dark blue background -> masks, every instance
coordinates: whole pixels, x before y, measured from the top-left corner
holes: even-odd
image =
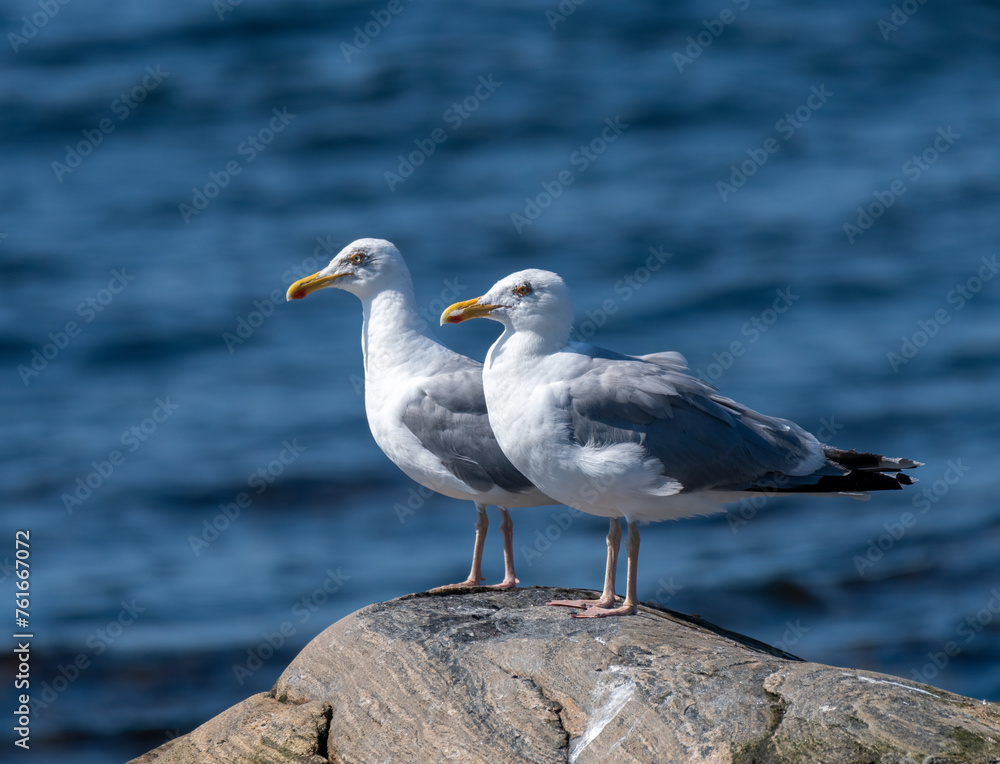
[[[732,514],[651,526],[644,531],[638,593],[816,660],[889,672],[981,698],[1000,699],[998,527],[1000,280],[993,278],[997,253],[1000,11],[991,3],[911,3],[895,17],[889,2],[773,2],[585,3],[560,19],[557,4],[436,2],[366,3],[70,0],[50,19],[36,0],[8,3],[0,13],[0,277],[2,563],[13,561],[15,529],[32,530],[32,697],[52,700],[34,713],[32,760],[110,761],[139,754],[270,685],[293,655],[328,624],[368,603],[463,578],[470,558],[472,505],[436,496],[398,520],[414,486],[378,451],[367,430],[360,391],[359,304],[332,290],[286,305],[282,291],[358,236],[388,237],[404,251],[427,317],[521,267],[553,268],[571,283],[582,336],[627,353],[677,349],[727,394],[767,413],[792,418],[838,445],[921,459],[919,486],[869,501],[790,499]],[[605,521],[549,509],[515,511],[518,572],[525,585],[601,586]],[[450,346],[482,359],[498,327],[477,321],[438,332]],[[71,512],[64,497],[117,450],[117,467]],[[216,538],[205,529],[243,492],[250,501]],[[502,572],[495,515],[485,570],[496,581]],[[3,625],[13,633],[13,580],[5,571]],[[419,148],[412,174],[400,183],[386,177]],[[1,681],[12,710],[14,664],[8,651]],[[197,215],[181,215],[197,191],[213,197]],[[608,119],[624,126],[612,143],[595,143]],[[516,226],[528,199],[541,206],[536,220]],[[778,292],[795,295],[773,314]]]

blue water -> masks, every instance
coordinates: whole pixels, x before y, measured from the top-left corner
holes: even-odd
[[[37,1],[7,3],[0,12],[0,276],[2,593],[12,603],[15,530],[31,530],[32,761],[106,762],[135,756],[271,685],[292,656],[324,627],[365,604],[464,578],[471,553],[473,514],[470,504],[435,496],[399,519],[414,487],[379,451],[368,434],[360,391],[359,304],[333,289],[289,305],[279,298],[290,281],[320,268],[341,246],[363,235],[390,238],[407,256],[427,316],[523,267],[560,271],[574,291],[580,336],[627,353],[678,350],[728,396],[821,433],[834,444],[923,460],[918,487],[869,500],[791,499],[644,529],[639,597],[702,616],[816,661],[888,672],[979,698],[1000,700],[1000,533],[996,455],[1000,448],[1000,280],[996,277],[1000,149],[999,10],[989,3],[917,4],[893,24],[891,3],[713,2],[582,4],[566,16],[555,3],[399,3],[368,3],[73,0],[49,17]],[[518,572],[525,585],[601,586],[605,521],[548,508],[515,512]],[[448,345],[481,359],[497,330],[487,321],[440,330]],[[494,581],[503,574],[496,526],[487,545],[486,574]],[[2,664],[5,709],[13,711],[15,663],[9,650]],[[17,633],[9,603],[2,629]]]

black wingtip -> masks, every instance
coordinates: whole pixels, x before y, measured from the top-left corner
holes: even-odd
[[[808,494],[854,494],[888,490],[899,490],[919,481],[900,471],[893,474],[876,470],[857,469],[848,471],[844,474],[819,476],[814,482],[800,482],[789,484],[785,481],[761,481],[745,490],[777,494],[803,493]]]
[[[843,450],[830,447],[824,447],[824,454],[829,461],[840,467],[851,470],[882,472],[892,472],[920,467],[924,463],[904,458],[893,458],[870,452],[859,452],[855,450]]]

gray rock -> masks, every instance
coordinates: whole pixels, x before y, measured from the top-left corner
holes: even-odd
[[[236,762],[247,764],[323,764],[329,761],[326,748],[331,710],[328,704],[318,701],[299,703],[278,702],[273,692],[256,694],[215,717],[188,734],[170,741],[134,760],[129,764],[170,763],[228,764]]]
[[[577,591],[534,588],[503,592],[482,589],[413,595],[369,606],[337,622],[313,640],[286,669],[271,692],[247,700],[190,733],[146,754],[134,762],[489,762],[760,762],[876,762],[884,764],[1000,763],[1000,707],[893,676],[814,664],[696,618],[646,605],[637,616],[594,620],[572,619],[568,609],[542,606],[547,599],[589,596]]]

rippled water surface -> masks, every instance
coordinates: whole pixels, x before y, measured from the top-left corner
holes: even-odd
[[[1000,442],[1000,284],[997,261],[1000,82],[995,76],[1000,13],[989,3],[924,4],[899,24],[889,3],[686,2],[607,5],[454,3],[366,3],[71,0],[49,17],[38,2],[15,1],[0,8],[0,166],[0,314],[3,591],[13,600],[14,532],[31,530],[33,760],[113,761],[135,756],[272,684],[291,657],[326,625],[367,604],[465,577],[475,517],[470,504],[437,496],[422,503],[368,435],[361,394],[360,309],[354,297],[331,290],[289,305],[282,291],[356,237],[377,236],[396,241],[411,265],[422,310],[431,319],[449,302],[475,296],[512,270],[538,266],[561,272],[574,291],[580,336],[627,353],[675,349],[726,394],[767,413],[791,418],[835,444],[924,460],[917,487],[868,501],[792,499],[644,529],[638,594],[819,661],[885,671],[979,698],[1000,700],[1000,575],[996,456]],[[514,512],[519,576],[525,585],[601,586],[605,521],[547,508]],[[440,330],[448,345],[481,359],[497,331],[488,321]],[[496,526],[487,543],[487,577],[503,574]],[[1,664],[12,708],[15,666],[9,653]],[[960,650],[937,666],[949,641]]]

